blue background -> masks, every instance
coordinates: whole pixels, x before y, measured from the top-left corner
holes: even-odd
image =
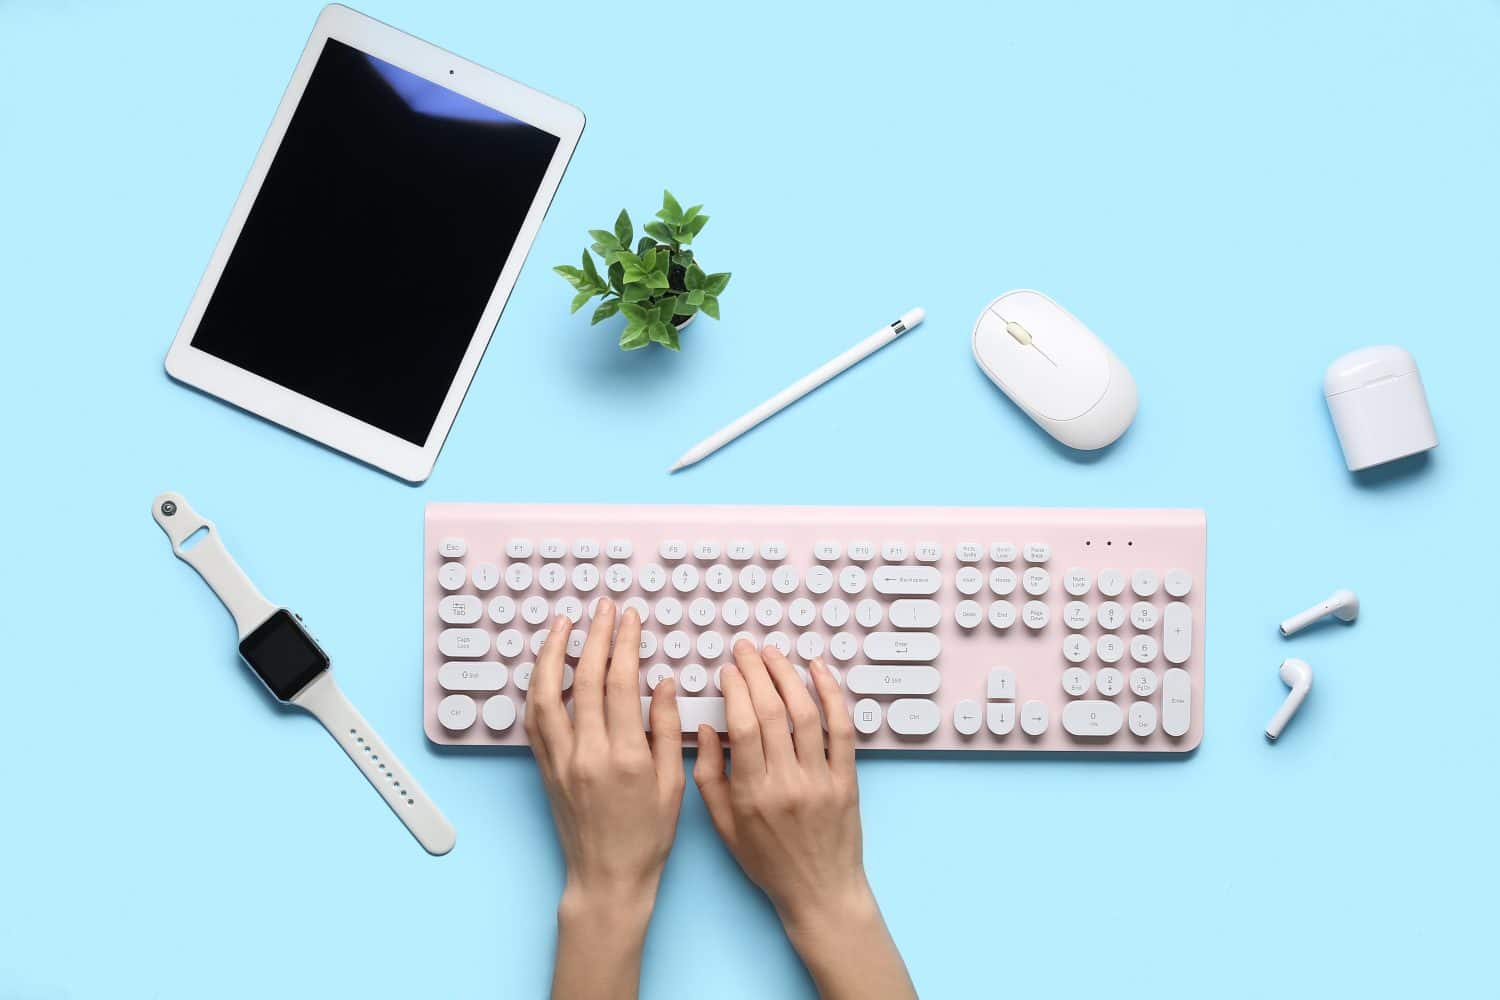
[[[428,500],[1204,506],[1210,521],[1207,740],[1188,760],[866,759],[860,762],[868,867],[893,931],[925,996],[1471,995],[1487,991],[1496,893],[1493,674],[1496,232],[1500,230],[1500,7],[1495,3],[660,5],[369,2],[368,13],[584,107],[590,123],[431,480],[416,490],[168,381],[161,361],[316,15],[315,2],[155,3],[10,0],[0,5],[0,391],[5,458],[0,755],[0,997],[540,996],[548,979],[560,869],[542,793],[528,756],[436,752],[420,729],[421,514]],[[426,857],[311,719],[280,711],[235,659],[228,618],[147,517],[150,497],[171,487],[207,514],[266,594],[303,612],[333,654],[343,686],[457,824],[458,848],[443,860]],[[967,351],[971,322],[990,298],[1015,286],[1046,290],[1103,336],[1135,372],[1144,403],[1126,439],[1093,461],[1057,449],[979,374]],[[721,323],[695,323],[681,353],[618,354],[608,331],[566,314],[570,290],[547,268],[575,261],[587,228],[655,210],[664,184],[714,216],[698,247],[711,268],[733,270]],[[812,991],[767,906],[720,848],[691,789],[647,948],[644,996],[804,996]],[[1345,472],[1319,390],[1323,366],[1348,348],[1403,343],[1419,358],[1443,443],[1430,459],[1359,478]],[[927,324],[702,466],[670,479],[664,469],[692,442],[914,304],[928,309]],[[1283,642],[1274,623],[1341,585],[1359,590],[1365,617]],[[1268,747],[1260,730],[1284,694],[1275,667],[1288,654],[1315,665],[1316,689],[1280,744]]]

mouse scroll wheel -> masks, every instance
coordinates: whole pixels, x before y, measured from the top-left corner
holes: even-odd
[[[1017,322],[1006,320],[1005,327],[1008,333],[1018,342],[1023,345],[1030,345],[1032,342],[1032,336],[1026,328]]]

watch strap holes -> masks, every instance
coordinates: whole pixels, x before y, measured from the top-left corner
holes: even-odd
[[[198,528],[181,541],[178,546],[179,550],[183,552],[189,552],[208,536],[210,529],[208,525],[203,525]]]

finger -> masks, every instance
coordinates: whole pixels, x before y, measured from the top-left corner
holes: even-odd
[[[827,728],[828,758],[830,768],[834,775],[852,780],[855,776],[854,731],[850,715],[837,682],[821,659],[813,659],[810,664],[815,687],[818,694]]]
[[[627,609],[623,616],[609,668],[606,695],[606,714],[611,744],[613,748],[644,751],[646,742],[640,696],[639,673],[640,619],[635,609]],[[601,607],[607,598],[601,598]]]
[[[763,652],[763,658],[792,724],[792,740],[798,762],[805,768],[815,771],[826,771],[827,765],[824,749],[821,719],[816,704],[793,666],[779,650],[770,647]]]
[[[724,770],[724,754],[720,737],[713,728],[705,724],[700,726],[698,732],[698,753],[693,772],[694,778],[711,819],[721,838],[728,844],[732,841],[734,826],[729,787],[729,779]],[[736,767],[740,767],[740,760],[736,757]]]
[[[571,622],[565,617],[559,617],[553,623],[547,640],[534,666],[527,701],[527,714],[529,719],[533,717],[546,752],[551,759],[566,758],[570,752],[573,740],[573,725],[562,703],[562,676],[567,638]]]
[[[756,776],[763,776],[766,769],[759,724],[745,681],[737,666],[729,663],[720,670],[720,684],[725,698],[726,726],[730,749],[733,755],[735,779],[753,780]]]
[[[613,628],[613,605],[602,598],[597,606],[575,673],[573,694],[575,731],[580,741],[603,742],[607,739],[605,725],[605,675],[609,654],[609,643]]]
[[[662,680],[652,695],[650,713],[652,750],[659,787],[665,798],[680,800],[683,784],[682,741],[681,724],[677,702],[675,682],[670,677]]]
[[[796,767],[796,758],[791,741],[786,708],[768,672],[761,654],[745,639],[735,644],[734,654],[737,666],[745,681],[759,726],[766,768],[768,772]]]

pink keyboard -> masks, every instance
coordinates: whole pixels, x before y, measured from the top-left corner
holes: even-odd
[[[524,746],[523,712],[534,658],[556,614],[582,623],[569,634],[567,686],[594,602],[601,594],[639,610],[644,623],[640,653],[642,702],[661,678],[674,677],[688,743],[701,721],[723,730],[724,709],[716,677],[738,635],[783,650],[797,665],[820,656],[838,676],[863,749],[1027,751],[1187,752],[1203,738],[1206,519],[1199,510],[430,504],[427,509],[424,554],[424,729],[436,744],[471,746]]]

